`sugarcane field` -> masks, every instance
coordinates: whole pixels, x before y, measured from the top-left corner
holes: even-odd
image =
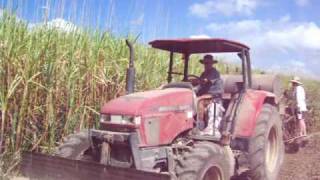
[[[0,179],[9,180],[108,180],[320,180],[320,46],[320,2],[313,0],[268,0],[188,0],[182,1],[159,0],[153,1],[139,0],[0,0]]]

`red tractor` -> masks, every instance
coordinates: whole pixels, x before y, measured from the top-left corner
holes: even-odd
[[[252,76],[249,52],[249,47],[237,42],[221,39],[172,39],[168,40],[156,40],[149,43],[152,47],[170,52],[168,72],[168,83],[158,89],[142,92],[134,92],[134,83],[133,46],[127,41],[130,51],[130,65],[127,72],[127,95],[112,100],[104,105],[101,109],[100,128],[69,135],[58,149],[55,157],[47,157],[42,155],[32,154],[25,155],[25,159],[22,163],[23,171],[28,175],[37,162],[36,158],[43,162],[46,157],[47,162],[36,167],[42,169],[47,165],[57,163],[52,177],[71,179],[107,178],[114,179],[178,179],[205,180],[209,179],[226,180],[237,177],[243,172],[252,179],[272,180],[276,179],[283,160],[284,146],[283,148],[281,121],[278,111],[278,97],[280,90],[277,76],[263,75]],[[221,137],[202,135],[196,125],[198,121],[206,121],[206,105],[217,97],[211,95],[197,96],[190,81],[199,76],[187,74],[191,55],[200,53],[236,53],[242,62],[242,70],[241,75],[223,75],[224,92],[220,97],[225,110],[223,114],[220,129]],[[184,65],[183,73],[173,71],[175,54],[182,54]],[[172,83],[173,75],[182,75],[182,82]],[[62,171],[74,172],[68,177],[65,172],[61,176]],[[70,169],[71,165],[78,170],[75,172]],[[60,173],[56,170],[59,165]],[[135,173],[141,174],[139,178]],[[86,172],[89,167],[91,172]],[[38,175],[42,173],[38,171]]]

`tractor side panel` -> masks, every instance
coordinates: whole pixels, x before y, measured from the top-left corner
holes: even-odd
[[[193,128],[193,118],[188,116],[186,111],[182,111],[184,112],[171,112],[155,114],[153,115],[144,117],[143,124],[144,125],[140,127],[141,129],[140,134],[141,132],[141,147],[150,146],[162,145],[169,144],[183,132],[189,130]]]
[[[174,113],[169,113],[165,120],[161,122],[160,135],[160,143],[163,144],[169,144],[183,132],[184,132],[193,128],[193,124],[194,120],[192,116],[190,117],[188,117],[187,112],[172,112]]]
[[[235,123],[234,134],[235,137],[250,137],[253,135],[257,119],[263,105],[265,99],[269,93],[265,92],[266,91],[253,90],[249,89],[245,93],[240,105],[239,106],[238,113],[235,119]]]

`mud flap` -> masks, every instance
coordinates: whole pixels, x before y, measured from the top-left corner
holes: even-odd
[[[29,177],[30,179],[53,180],[59,179],[60,180],[87,180],[91,179],[100,180],[140,180],[144,179],[157,180],[169,180],[170,176],[166,174],[162,174],[142,171],[140,171],[130,168],[123,168],[107,166],[97,163],[84,161],[72,160],[54,156],[50,156],[42,154],[25,152],[22,156],[22,160],[20,165],[20,169],[23,176]]]

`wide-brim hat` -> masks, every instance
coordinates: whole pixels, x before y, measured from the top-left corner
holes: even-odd
[[[302,85],[304,83],[301,82],[299,77],[295,76],[291,81],[290,79],[290,82],[295,83]]]
[[[205,64],[209,63],[213,64],[218,63],[218,61],[214,59],[212,55],[205,55],[202,60],[201,58],[199,61],[201,64]]]

